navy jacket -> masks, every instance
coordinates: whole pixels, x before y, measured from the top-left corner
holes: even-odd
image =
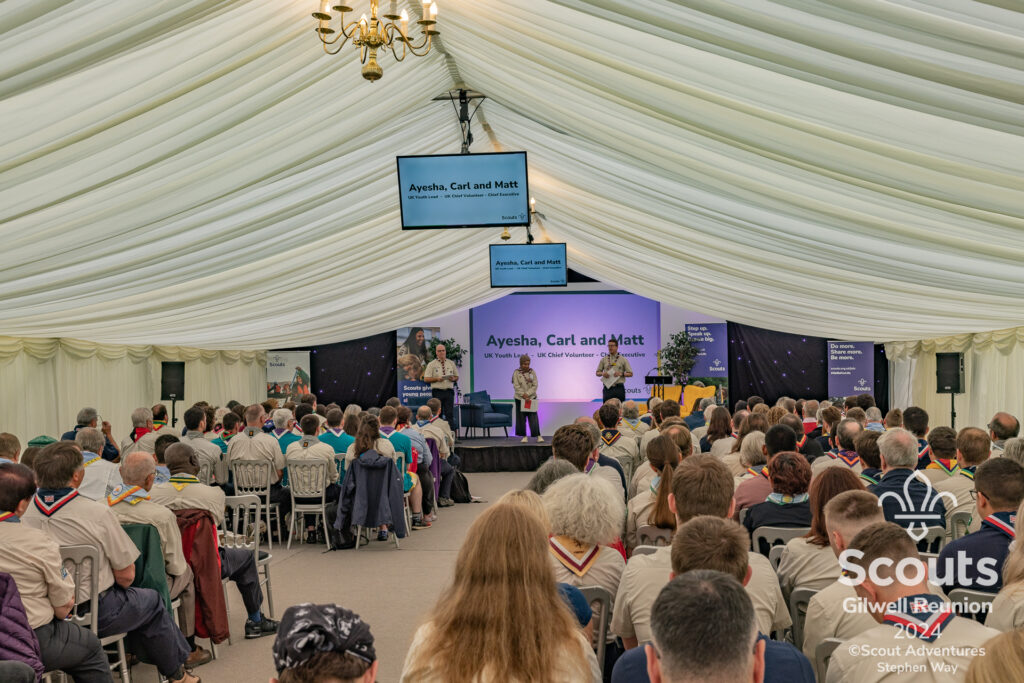
[[[353,460],[345,475],[338,504],[335,528],[342,531],[354,525],[373,528],[386,524],[392,525],[399,538],[404,538],[407,532],[404,513],[404,501],[403,478],[393,459],[382,455],[371,449]]]
[[[929,527],[940,526],[945,528],[945,515],[946,511],[944,503],[929,486],[918,479],[910,481],[905,493],[904,486],[915,471],[902,468],[888,471],[877,484],[869,486],[868,490],[881,499],[885,493],[892,492],[895,496],[886,496],[881,502],[885,519],[905,528],[922,523]],[[929,506],[927,510],[922,509],[924,500],[930,494]],[[922,517],[915,518],[918,512]]]
[[[104,436],[105,440],[103,451],[100,455],[104,460],[113,461],[117,459],[120,454],[118,450],[112,443],[109,437]],[[76,425],[74,429],[61,435],[61,441],[74,441],[79,429],[83,428],[86,425]]]
[[[771,640],[759,633],[759,639],[765,641],[765,670],[764,683],[815,683],[815,676],[810,661],[792,644]],[[645,647],[642,645],[629,650],[618,659],[612,672],[611,683],[649,683],[646,660]]]
[[[937,565],[938,582],[947,592],[951,589],[961,588],[996,593],[1002,588],[1002,569],[1009,550],[1009,545],[1013,539],[1015,514],[1011,512],[998,512],[982,521],[981,529],[947,544],[940,553]],[[957,559],[962,551],[964,558],[970,558],[970,563],[960,567]],[[982,585],[979,580],[990,581],[994,572],[997,580],[994,584]],[[979,571],[978,563],[987,558],[985,572]],[[962,572],[967,581],[962,583],[958,578]]]
[[[684,419],[684,423],[690,431],[705,425],[705,420],[702,410],[697,412],[693,412]]]

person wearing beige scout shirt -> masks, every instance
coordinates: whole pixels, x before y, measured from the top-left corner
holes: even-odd
[[[617,398],[621,401],[625,401],[625,379],[634,376],[629,360],[618,354],[618,341],[612,337],[608,341],[608,354],[602,357],[595,374],[603,380],[616,379],[609,385],[603,383],[602,390],[602,401],[605,402],[613,398]]]
[[[432,397],[438,399],[441,403],[441,415],[454,431],[455,426],[454,417],[454,383],[458,381],[458,370],[454,362],[447,359],[445,346],[440,344],[435,347],[435,360],[430,361],[424,371],[423,380],[431,385]]]

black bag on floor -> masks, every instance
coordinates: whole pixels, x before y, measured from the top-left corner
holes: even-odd
[[[464,473],[457,469],[453,473],[451,488],[451,498],[455,503],[464,504],[472,503],[472,499],[469,488],[468,481]]]

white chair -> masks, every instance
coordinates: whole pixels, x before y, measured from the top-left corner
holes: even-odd
[[[774,570],[777,572],[780,565],[782,557],[787,548],[785,545],[775,545],[770,548],[768,558]]]
[[[633,549],[632,556],[642,555],[653,554],[658,551],[659,546],[649,545],[640,545]]]
[[[996,594],[975,590],[960,588],[949,590],[948,596],[951,603],[960,605],[957,614],[965,617],[969,617],[983,623],[985,615],[989,613]],[[978,609],[968,609],[975,605]]]
[[[946,543],[947,537],[947,531],[944,527],[934,526],[929,526],[924,537],[918,543],[918,550],[924,553],[939,553]]]
[[[674,531],[671,529],[660,528],[652,525],[643,525],[638,528],[637,534],[640,545],[651,546],[666,546],[671,544]]]
[[[836,638],[827,638],[816,647],[815,654],[815,670],[818,682],[825,682],[829,662],[833,652],[843,641]]]
[[[776,545],[784,545],[794,538],[799,538],[804,536],[810,531],[810,527],[784,527],[762,526],[754,529],[752,536],[752,543],[751,548],[756,552],[761,552],[761,541],[765,542],[769,548]]]
[[[297,524],[301,535],[305,514],[313,514],[323,522],[328,550],[331,549],[330,535],[327,523],[326,493],[329,465],[324,459],[292,459],[287,460],[286,468],[288,472],[289,484],[292,505],[291,520],[289,526],[289,536],[286,547],[290,549],[291,540],[295,534]],[[299,499],[319,499],[317,503],[299,503]],[[306,542],[303,534],[299,542]]]
[[[804,627],[809,601],[818,591],[813,589],[796,587],[792,592],[789,599],[789,607],[792,623],[792,631],[794,644],[797,649],[802,649],[804,636]]]
[[[581,591],[597,618],[597,626],[594,630],[592,644],[594,646],[598,663],[603,675],[605,654],[608,631],[611,617],[612,601],[612,595],[606,588],[598,586],[580,587]]]
[[[222,538],[221,545],[226,548],[238,548],[252,551],[260,577],[260,586],[264,588],[270,618],[274,617],[273,599],[270,572],[271,554],[265,552],[261,558],[259,523],[261,515],[260,499],[254,495],[243,495],[225,497],[225,507],[231,514],[231,527],[227,526],[226,517],[220,528]],[[227,579],[223,581],[226,590]],[[229,645],[231,640],[229,635]]]
[[[100,556],[97,547],[90,545],[60,546],[63,567],[68,571],[74,585],[74,605],[68,619],[83,628],[89,629],[98,635],[99,593],[98,585]],[[124,646],[125,632],[100,638],[101,646],[115,645],[118,658],[110,671],[119,671],[123,683],[130,683],[131,679]],[[85,597],[85,583],[89,580],[88,601]],[[88,602],[88,611],[81,609],[82,605]]]
[[[952,535],[952,540],[956,540],[968,534],[970,525],[972,520],[972,512],[966,511],[961,511],[953,512],[950,517],[950,531]]]
[[[268,543],[268,549],[272,550],[272,531],[271,516],[272,512],[277,524],[278,533],[282,533],[279,508],[278,504],[270,502],[270,492],[273,464],[265,460],[233,460],[230,464],[235,490],[237,496],[255,495],[260,499],[265,512]]]
[[[738,516],[738,520],[741,525],[745,525],[745,520],[749,512],[750,508],[748,507],[740,510]]]
[[[211,485],[213,472],[213,466],[208,462],[204,462],[199,464],[199,472],[197,473],[197,477],[202,484]]]

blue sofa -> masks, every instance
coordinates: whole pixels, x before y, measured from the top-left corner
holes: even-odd
[[[463,401],[460,405],[460,423],[465,427],[467,439],[471,436],[470,430],[481,429],[485,431],[487,436],[490,437],[490,429],[498,427],[504,428],[506,438],[508,434],[508,428],[512,426],[513,403],[492,403],[488,391],[478,391],[464,395]]]

